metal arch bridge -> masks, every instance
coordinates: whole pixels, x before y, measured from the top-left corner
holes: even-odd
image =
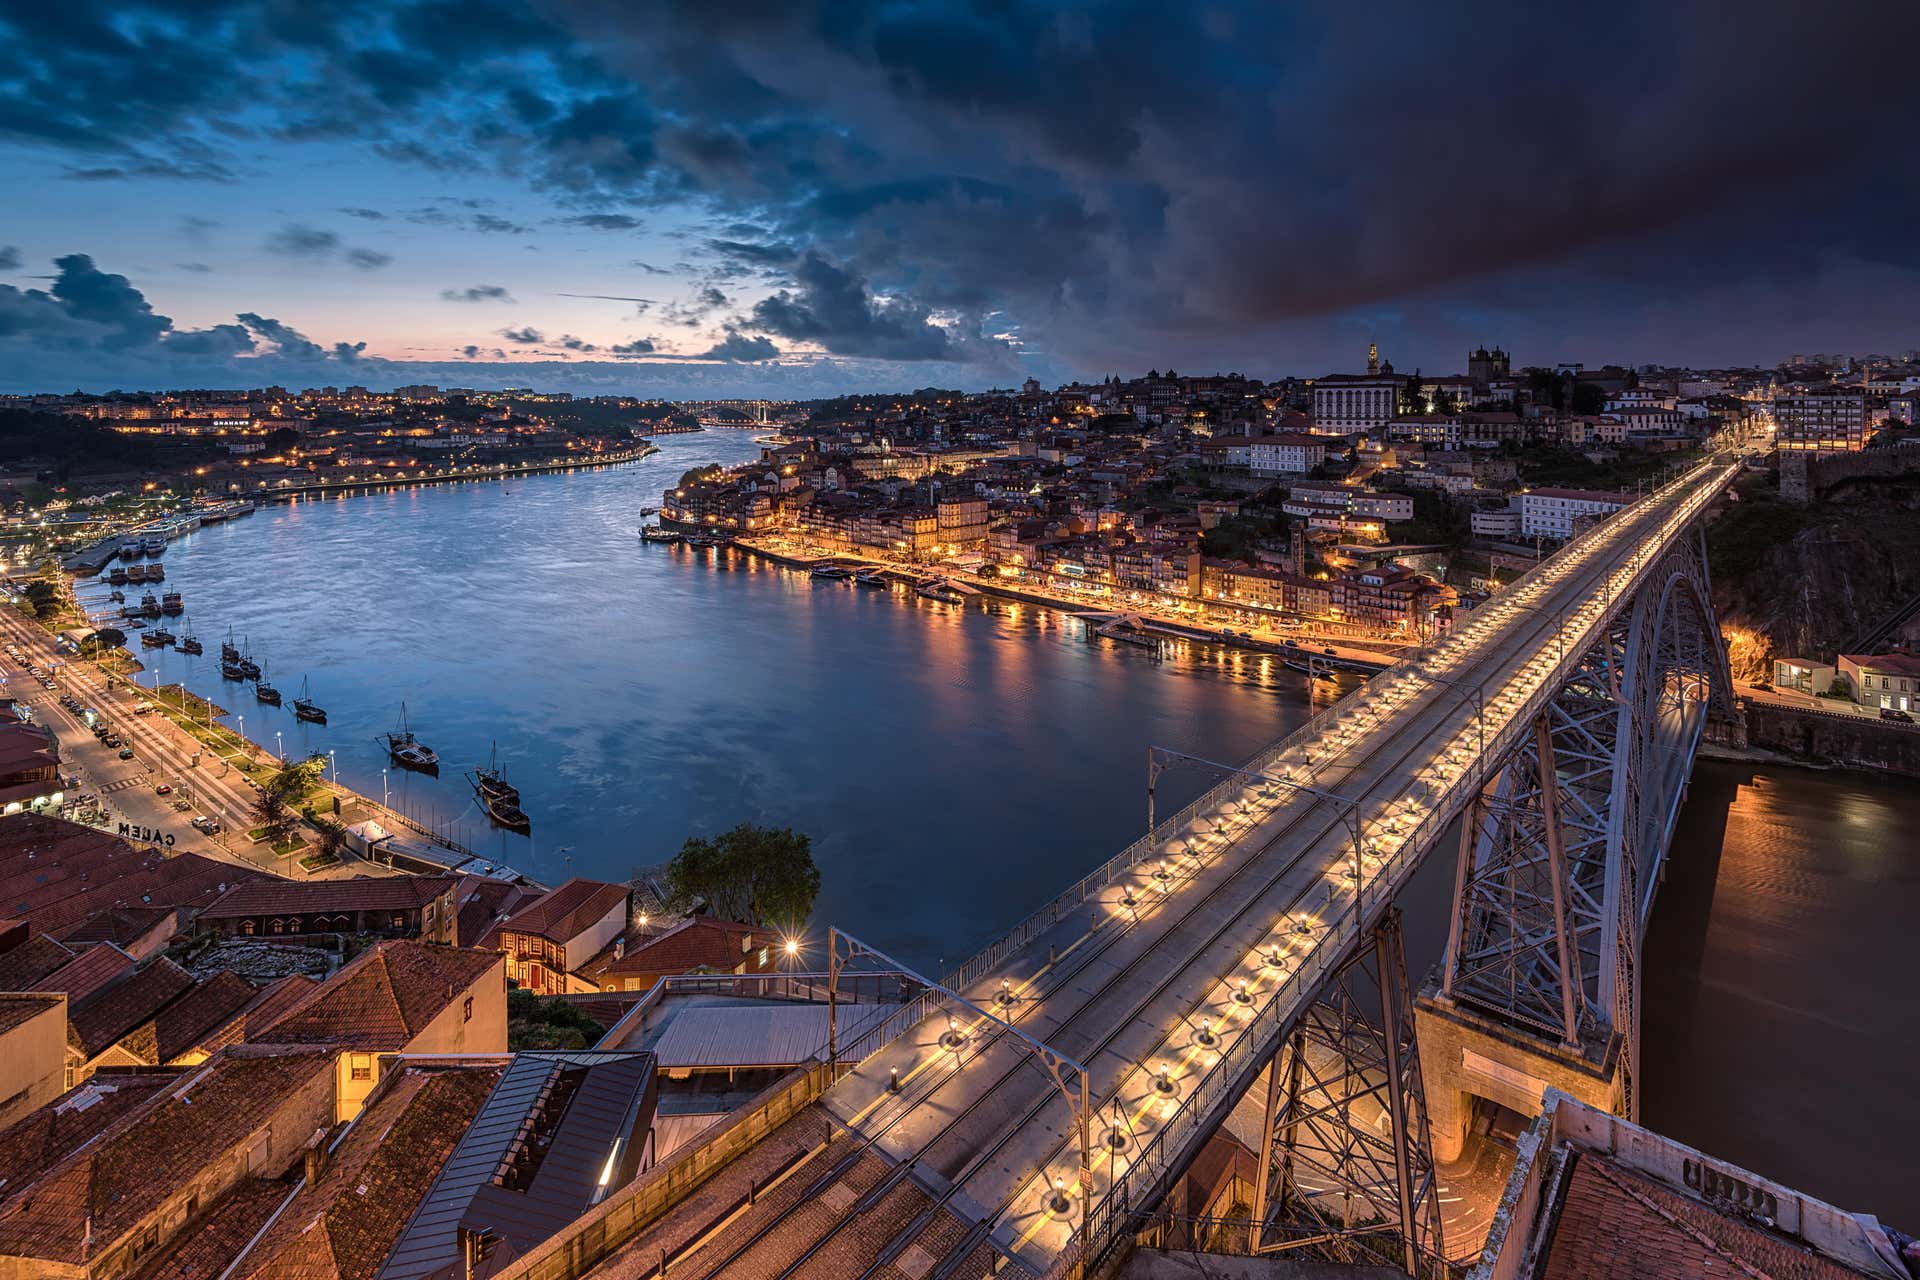
[[[1236,769],[1186,807],[952,972],[919,980],[919,996],[880,1023],[836,1024],[831,1050],[838,1076],[819,1102],[847,1139],[784,1208],[752,1209],[740,1248],[722,1258],[676,1261],[674,1274],[928,1276],[1024,1275],[1087,1275],[1130,1243],[1229,1112],[1266,1077],[1252,1248],[1438,1272],[1445,1255],[1423,1084],[1394,897],[1458,822],[1456,894],[1441,1000],[1609,1064],[1631,1114],[1639,939],[1695,749],[1709,713],[1730,710],[1730,684],[1708,594],[1700,517],[1739,472],[1737,457],[1706,461],[1580,536],[1473,613],[1440,643],[1388,670]],[[906,969],[854,937],[830,935],[830,986],[867,964]],[[1172,759],[1150,752],[1149,783]]]

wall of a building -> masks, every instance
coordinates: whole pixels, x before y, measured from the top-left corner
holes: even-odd
[[[46,1008],[0,1036],[0,1129],[57,1097],[64,1089],[64,1075],[67,1046],[67,1003],[64,993],[46,1001]]]

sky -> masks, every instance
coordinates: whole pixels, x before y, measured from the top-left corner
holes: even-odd
[[[1912,2],[1489,4],[777,0],[0,0],[0,392],[428,382],[693,398],[1011,385],[1163,370],[1309,376],[1358,368],[1371,341],[1403,371],[1461,372],[1471,346],[1502,343],[1518,363],[1774,364],[1793,352],[1899,352],[1920,347],[1920,77],[1912,69],[1920,12]]]

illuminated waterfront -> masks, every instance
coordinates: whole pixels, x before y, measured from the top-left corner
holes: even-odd
[[[1152,743],[1235,761],[1306,718],[1304,680],[1275,661],[1200,646],[1164,663],[1133,647],[1083,642],[1077,625],[1036,607],[980,602],[961,607],[810,578],[738,555],[640,544],[637,512],[691,465],[745,460],[758,450],[747,432],[666,437],[661,454],[629,468],[268,507],[247,520],[194,533],[167,553],[168,587],[181,590],[207,657],[139,650],[140,658],[246,717],[247,734],[271,749],[336,751],[341,780],[380,798],[386,732],[405,699],[414,728],[444,759],[438,779],[389,770],[395,803],[550,882],[572,871],[616,879],[668,857],[686,835],[750,819],[792,826],[812,834],[825,882],[817,916],[928,962],[956,956],[1127,843],[1144,827],[1145,748]],[[250,686],[220,681],[216,654],[231,625],[290,701],[305,675],[330,721],[323,729],[254,702]],[[461,774],[486,759],[493,741],[534,822],[531,839],[488,831]],[[1172,773],[1161,783],[1161,802],[1182,800],[1215,779]]]

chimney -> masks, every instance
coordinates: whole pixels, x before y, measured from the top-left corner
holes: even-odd
[[[314,1187],[325,1173],[328,1163],[328,1155],[325,1129],[316,1129],[303,1150],[304,1178],[308,1187]]]

